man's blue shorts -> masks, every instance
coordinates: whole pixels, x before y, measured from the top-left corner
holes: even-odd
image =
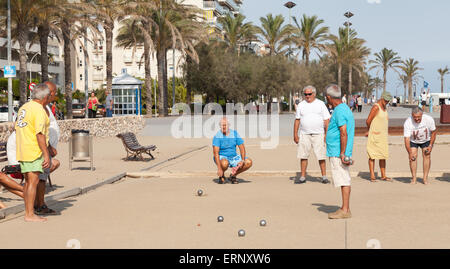
[[[220,160],[225,159],[229,162],[229,167],[236,167],[242,160],[241,155],[236,155],[235,157],[229,158],[225,156],[219,155],[219,158]],[[213,155],[213,159],[215,163],[215,159]],[[248,157],[244,158],[247,159],[247,158]]]

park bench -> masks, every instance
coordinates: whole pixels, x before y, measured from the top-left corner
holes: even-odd
[[[155,145],[146,146],[142,146],[138,141],[135,134],[130,132],[126,132],[128,133],[121,133],[116,136],[121,139],[125,148],[127,155],[126,159],[131,159],[129,158],[137,159],[139,156],[139,159],[144,160],[142,154],[148,154],[151,158],[153,161],[154,157],[151,152],[151,151],[155,151],[156,147]]]
[[[3,142],[1,143],[0,144],[0,162],[6,162],[8,161],[7,152],[7,143]],[[52,184],[51,179],[49,174],[48,177],[49,186],[52,187],[53,187]],[[24,179],[22,176],[21,183],[19,184],[23,184]]]

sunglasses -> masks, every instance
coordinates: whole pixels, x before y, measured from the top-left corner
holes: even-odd
[[[309,96],[313,95],[313,93],[304,93],[304,96]]]

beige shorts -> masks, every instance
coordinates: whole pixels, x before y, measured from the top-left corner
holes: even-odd
[[[350,173],[349,166],[345,165],[343,165],[341,159],[337,157],[329,157],[331,169],[333,181],[336,188],[344,186],[350,186],[351,184],[351,178]]]
[[[300,159],[309,159],[312,148],[313,149],[316,156],[317,160],[325,160],[326,158],[326,149],[324,139],[324,134],[319,134],[309,135],[300,133],[299,140],[297,156]]]

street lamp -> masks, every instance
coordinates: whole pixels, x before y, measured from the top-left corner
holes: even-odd
[[[350,27],[352,24],[349,20],[350,18],[354,16],[355,15],[351,12],[349,11],[344,14],[344,15],[347,19],[347,21],[343,24],[347,27],[348,35],[348,43],[349,41],[349,31]]]
[[[8,26],[7,27],[7,39],[8,43],[7,50],[7,55],[8,65],[10,66],[12,65],[11,48],[12,43],[11,42],[11,4],[10,0],[8,0],[7,22]],[[8,121],[13,121],[13,98],[12,83],[12,79],[10,76],[8,79]]]
[[[39,53],[40,52],[36,52],[33,56],[30,61],[30,84],[32,81],[32,63],[34,59]]]
[[[294,2],[290,1],[284,4],[285,7],[289,9],[289,24],[291,27],[291,9],[297,5]],[[293,92],[289,91],[289,96],[290,94],[289,101],[289,110],[291,113],[292,109],[292,93]],[[291,45],[289,42],[289,51],[288,58],[290,58],[292,52],[291,49]]]

